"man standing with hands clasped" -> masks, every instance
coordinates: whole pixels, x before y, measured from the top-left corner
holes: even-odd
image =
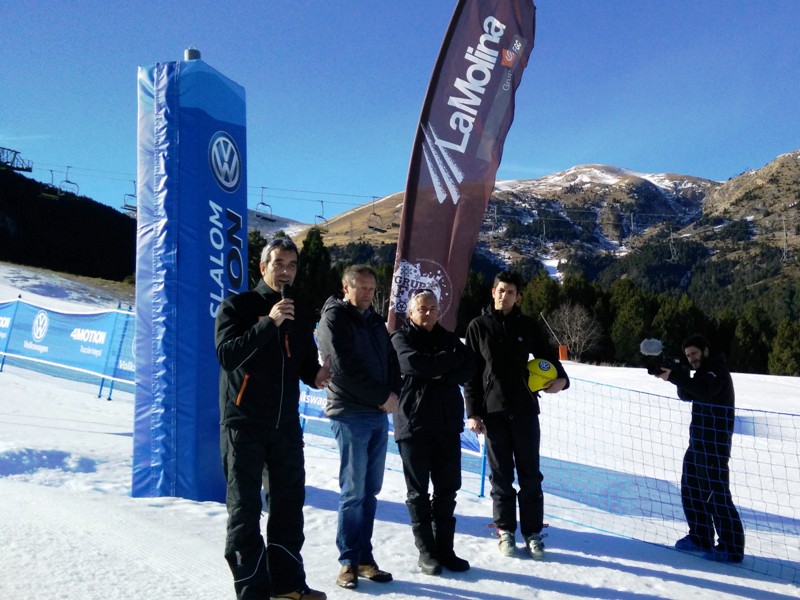
[[[270,598],[325,600],[326,594],[308,588],[300,552],[304,542],[303,525],[303,508],[305,497],[305,476],[302,432],[299,416],[299,379],[317,388],[325,387],[330,379],[329,358],[320,367],[310,315],[287,296],[286,289],[294,283],[298,264],[298,248],[289,238],[276,238],[263,248],[260,265],[262,277],[255,289],[230,297],[223,302],[216,319],[215,332],[217,354],[220,365],[221,448],[227,487],[226,501],[228,516],[225,556],[232,572],[238,600],[263,600]],[[260,530],[262,475],[269,491],[266,547]]]
[[[394,434],[402,460],[407,490],[406,504],[410,515],[415,542],[419,552],[418,564],[423,572],[430,575],[439,575],[443,567],[451,571],[467,571],[470,567],[469,562],[455,555],[454,548],[456,494],[461,486],[461,433],[463,429],[464,404],[459,386],[471,378],[475,370],[473,355],[454,333],[447,330],[438,323],[440,305],[433,290],[424,289],[413,293],[408,306],[409,321],[391,336],[397,354],[403,379],[399,408],[394,417]],[[433,485],[432,498],[428,491],[431,481]]]
[[[493,303],[468,325],[466,343],[476,356],[477,372],[474,378],[465,385],[466,425],[472,432],[484,434],[490,469],[491,495],[493,502],[493,519],[498,532],[500,553],[512,557],[516,552],[517,500],[519,504],[519,526],[529,555],[536,560],[544,559],[542,475],[540,471],[540,433],[538,392],[529,390],[527,364],[531,353],[536,359],[549,361],[557,371],[557,376],[543,392],[556,393],[569,387],[569,379],[545,333],[534,320],[522,314],[518,306],[522,284],[521,278],[516,272],[504,271],[495,276],[492,291]],[[520,492],[514,488],[515,469]]]
[[[372,307],[377,281],[375,270],[366,265],[352,265],[345,270],[342,280],[344,298],[330,296],[323,306],[318,335],[321,353],[331,357],[332,379],[328,388],[325,414],[330,420],[340,454],[338,523],[336,540],[341,568],[336,582],[341,588],[352,589],[358,587],[359,577],[381,583],[392,582],[392,575],[380,569],[375,560],[371,541],[377,505],[377,495],[382,487],[388,439],[388,414],[397,411],[400,377],[398,362],[384,320]]]
[[[719,352],[713,352],[708,342],[702,335],[694,334],[686,339],[682,345],[684,355],[694,371],[693,377],[686,369],[663,369],[655,376],[677,386],[678,398],[692,402],[692,414],[689,436],[689,446],[684,456],[681,483],[682,504],[690,533],[676,542],[675,546],[678,550],[703,552],[706,559],[723,562],[743,562],[745,539],[742,522],[732,499],[729,483],[730,475],[729,468],[735,411],[735,397],[732,379],[724,355]],[[715,528],[720,543],[714,545]]]

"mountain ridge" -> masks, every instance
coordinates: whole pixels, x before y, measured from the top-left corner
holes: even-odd
[[[581,165],[535,179],[498,181],[487,206],[478,240],[478,250],[505,264],[530,253],[560,256],[579,250],[594,254],[627,252],[653,240],[688,236],[703,237],[703,231],[710,225],[718,230],[741,218],[755,221],[749,241],[774,245],[786,244],[788,250],[797,251],[800,231],[799,211],[800,205],[800,149],[779,156],[763,167],[746,171],[723,182],[694,176],[669,173],[642,173],[618,166],[593,164]],[[376,245],[396,243],[404,192],[397,192],[333,217],[322,227],[326,245],[344,245],[351,242],[364,242]],[[784,239],[775,239],[786,220],[792,228]],[[297,237],[301,242],[306,232],[300,231]]]

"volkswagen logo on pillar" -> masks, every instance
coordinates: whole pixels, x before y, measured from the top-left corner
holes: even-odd
[[[46,335],[48,327],[49,321],[47,313],[43,311],[39,311],[35,316],[33,321],[31,333],[34,340],[37,343],[42,341]]]
[[[211,170],[218,184],[225,192],[232,193],[236,191],[240,184],[242,168],[239,150],[233,138],[225,132],[220,131],[212,136],[209,146],[209,162]]]

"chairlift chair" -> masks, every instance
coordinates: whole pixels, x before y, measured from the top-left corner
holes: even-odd
[[[324,202],[320,200],[321,210],[320,215],[315,215],[315,219],[314,228],[318,229],[323,234],[328,232],[328,222],[324,215]]]
[[[265,202],[264,197],[264,193],[265,189],[263,186],[261,189],[261,196],[260,200],[256,206],[255,212],[257,218],[270,222],[275,222],[275,219],[271,205]]]
[[[50,171],[51,179],[50,184],[45,184],[45,189],[39,195],[40,198],[50,200],[54,200],[58,199],[59,195],[58,190],[54,183],[54,174],[52,168]]]
[[[384,233],[386,230],[383,226],[383,222],[382,218],[379,214],[375,213],[371,213],[368,217],[367,224],[368,228],[378,232]]]
[[[392,215],[392,219],[390,225],[392,227],[400,227],[401,211],[401,207],[399,206],[394,209]]]
[[[123,202],[121,208],[128,216],[132,217],[136,217],[138,208],[137,202],[136,187],[136,182],[132,181],[134,188],[134,194],[127,193],[123,195]]]
[[[273,215],[272,206],[262,201],[260,201],[256,206],[256,217],[263,220],[270,222],[275,222],[276,220]]]
[[[328,233],[328,222],[323,215],[315,215],[315,220],[314,227],[322,233]]]
[[[70,166],[67,166],[66,169],[65,179],[61,181],[59,187],[58,198],[62,197],[66,193],[70,193],[76,196],[80,195],[79,194],[79,186],[76,182],[69,180],[69,172]]]
[[[374,205],[375,201],[375,197],[373,195],[372,204],[372,212],[368,215],[367,222],[367,227],[372,230],[377,231],[375,232],[385,233],[386,230],[383,224],[383,220],[381,216],[375,211]]]

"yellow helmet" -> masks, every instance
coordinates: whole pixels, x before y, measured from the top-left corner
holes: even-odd
[[[551,382],[558,377],[556,369],[551,363],[546,360],[534,358],[527,363],[528,374],[528,386],[531,392],[537,392],[548,387]]]

